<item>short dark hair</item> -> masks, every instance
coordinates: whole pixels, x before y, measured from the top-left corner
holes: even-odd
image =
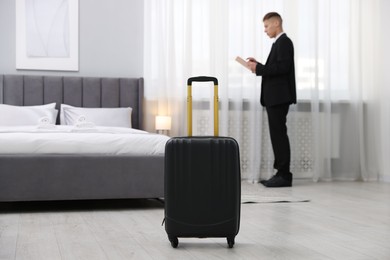
[[[280,22],[281,23],[282,23],[282,19],[280,15],[276,12],[270,12],[266,14],[263,19],[263,22],[271,18],[275,18],[274,17],[278,19]]]

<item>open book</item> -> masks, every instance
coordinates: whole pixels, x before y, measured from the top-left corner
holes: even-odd
[[[249,66],[248,66],[246,61],[240,57],[238,55],[235,60],[243,66],[249,70],[251,70]]]

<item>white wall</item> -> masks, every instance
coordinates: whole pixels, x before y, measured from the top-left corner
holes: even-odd
[[[64,72],[20,70],[15,70],[15,0],[0,0],[0,74],[29,74],[95,76],[118,77],[143,77],[143,0],[79,0],[79,72]]]

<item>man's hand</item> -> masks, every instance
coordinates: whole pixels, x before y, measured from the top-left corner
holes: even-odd
[[[257,72],[256,71],[257,62],[248,61],[248,63],[247,61],[248,66],[252,72],[253,73]]]
[[[255,58],[251,57],[249,57],[248,56],[247,61],[248,66],[252,72],[253,73],[257,72],[256,71],[256,67],[258,62],[257,62]]]
[[[257,63],[256,59],[252,57],[248,57],[246,60],[249,62],[256,62]]]

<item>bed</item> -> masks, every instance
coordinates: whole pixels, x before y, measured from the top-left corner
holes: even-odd
[[[34,153],[29,150],[11,149],[9,143],[5,146],[3,141],[3,148],[0,153],[0,201],[86,200],[91,199],[163,198],[164,182],[163,178],[164,164],[164,154],[162,148],[168,137],[148,134],[159,140],[159,150],[152,153],[137,153],[131,154],[100,151],[96,153],[94,149],[87,150],[82,153],[60,152],[56,150]],[[82,108],[131,108],[130,128],[124,131],[139,131],[143,129],[143,78],[107,78],[85,77],[38,76],[18,75],[0,75],[0,104],[6,105],[29,107],[55,103],[55,108],[60,112],[55,119],[56,123],[54,127],[46,125],[44,116],[41,129],[47,132],[54,131],[69,132],[77,126],[60,126],[60,116],[62,112],[61,104]],[[76,120],[81,120],[79,130],[87,138],[92,126],[84,126],[90,122],[81,116]],[[23,134],[33,134],[29,125],[26,130],[23,125],[23,130],[15,140],[28,140]],[[12,139],[6,135],[8,131],[3,129],[0,135],[6,136],[4,140],[8,141]],[[52,133],[39,133],[34,135],[49,136]],[[122,132],[123,136],[131,135]],[[121,147],[128,148],[125,144]],[[103,147],[109,145],[99,145]]]

